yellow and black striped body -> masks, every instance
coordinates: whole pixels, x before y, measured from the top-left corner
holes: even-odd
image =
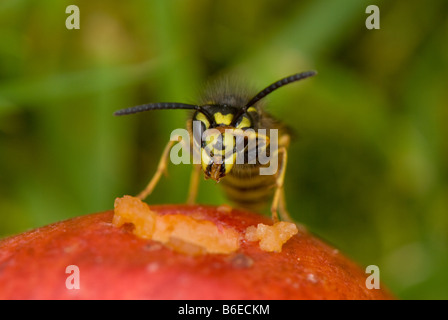
[[[270,199],[273,193],[276,181],[275,176],[269,175],[260,175],[259,171],[260,167],[259,165],[235,165],[232,171],[222,181],[223,188],[229,200],[239,207],[254,211],[258,211],[264,207]]]
[[[260,175],[260,168],[269,166],[269,164],[263,165],[258,163],[256,164],[235,164],[231,171],[226,176],[222,181],[222,185],[227,198],[234,204],[239,207],[253,211],[260,211],[270,202],[276,187],[277,174],[269,175]],[[278,164],[282,163],[282,158],[284,156],[280,154],[278,160]],[[279,149],[284,146],[278,145]]]

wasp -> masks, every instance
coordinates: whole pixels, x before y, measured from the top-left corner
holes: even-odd
[[[218,182],[222,179],[222,185],[227,196],[236,206],[251,210],[257,210],[268,203],[271,198],[271,214],[274,221],[282,220],[291,221],[286,206],[284,191],[284,184],[287,160],[287,152],[291,137],[290,130],[266,111],[262,99],[280,87],[315,75],[316,71],[308,71],[289,76],[271,84],[254,95],[249,95],[247,90],[239,88],[232,88],[230,81],[222,81],[206,89],[199,104],[191,104],[172,102],[150,103],[115,111],[114,116],[127,115],[152,110],[171,109],[183,109],[192,110],[187,123],[187,127],[190,139],[188,147],[200,155],[200,162],[193,165],[187,204],[194,204],[197,194],[200,172],[204,173],[206,179],[211,179]],[[169,162],[170,150],[177,141],[169,141],[164,150],[158,165],[156,172],[144,190],[136,196],[142,200],[152,193]],[[263,151],[270,158],[275,157],[278,165],[275,171],[270,174],[261,174],[261,170],[269,167],[269,163],[262,162],[260,156]],[[273,143],[273,130],[275,130],[277,143]],[[243,161],[235,161],[238,155]],[[214,134],[205,134],[212,130]]]

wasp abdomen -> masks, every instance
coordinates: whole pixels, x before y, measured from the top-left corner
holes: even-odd
[[[222,185],[227,196],[236,206],[250,210],[258,210],[264,207],[271,197],[273,193],[276,180],[274,175],[260,175],[259,170],[261,166],[255,165],[252,166],[246,165],[239,167],[237,164],[234,169],[222,181]]]

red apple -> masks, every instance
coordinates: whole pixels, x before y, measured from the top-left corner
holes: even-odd
[[[133,234],[130,225],[119,228],[112,225],[113,211],[82,216],[50,225],[0,240],[0,299],[391,299],[391,295],[384,289],[366,289],[366,279],[369,275],[335,249],[308,233],[301,231],[284,244],[281,252],[266,252],[261,250],[258,242],[250,242],[244,239],[244,232],[248,226],[260,224],[273,224],[270,219],[261,215],[233,209],[228,211],[209,206],[164,205],[150,207],[160,215],[179,214],[189,216],[200,216],[221,226],[232,228],[241,234],[240,248],[235,252],[228,254],[206,254],[190,255],[178,252],[156,241],[142,239]],[[71,288],[77,284],[73,279],[79,275],[79,289]]]

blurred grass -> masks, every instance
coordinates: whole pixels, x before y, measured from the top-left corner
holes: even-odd
[[[0,235],[5,236],[66,218],[112,208],[114,197],[139,192],[152,175],[171,130],[185,126],[185,112],[163,111],[119,118],[111,116],[114,110],[151,101],[182,101],[194,104],[205,80],[222,73],[237,73],[259,89],[286,75],[310,69],[319,70],[317,78],[282,89],[268,98],[271,112],[295,129],[300,137],[291,145],[286,184],[287,205],[299,221],[363,265],[375,264],[380,267],[382,279],[399,298],[448,299],[448,265],[448,148],[447,133],[448,5],[444,0],[395,2],[381,1],[316,1],[268,0],[228,1],[182,0],[130,1],[126,3],[75,1],[81,12],[81,30],[65,29],[65,3],[50,1],[8,0],[0,3]],[[190,170],[189,166],[170,166],[168,177],[162,180],[149,201],[156,203],[185,201]],[[217,204],[226,202],[219,188],[208,181],[201,183],[199,202]],[[365,29],[365,7],[371,4],[379,5],[381,12],[381,30]]]

